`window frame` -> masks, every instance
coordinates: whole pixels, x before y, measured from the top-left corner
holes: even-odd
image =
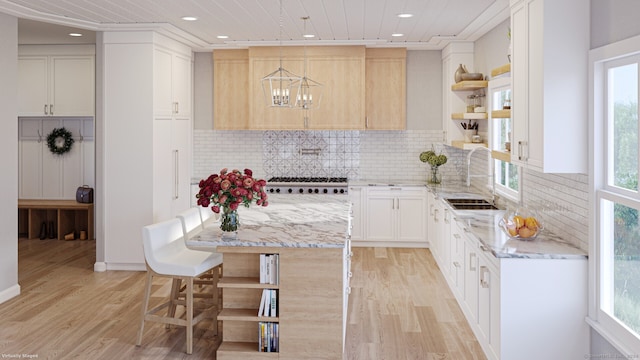
[[[589,51],[589,144],[589,178],[590,185],[589,204],[589,217],[591,225],[589,231],[589,313],[586,320],[591,327],[623,354],[640,354],[640,336],[637,336],[621,322],[602,309],[605,302],[603,298],[606,278],[612,275],[607,265],[613,260],[605,255],[610,253],[611,242],[604,239],[610,234],[606,217],[609,213],[606,209],[605,202],[617,203],[640,210],[640,193],[609,185],[608,181],[611,170],[609,147],[610,137],[607,97],[609,89],[607,73],[610,68],[635,61],[640,65],[640,35],[623,40]]]
[[[495,190],[497,194],[519,204],[522,194],[521,188],[522,184],[522,170],[519,166],[491,157],[489,160],[493,162],[492,171],[494,172],[494,176],[489,180],[488,185],[489,186],[495,185]],[[489,86],[487,90],[489,100],[486,105],[490,115],[493,110],[494,94],[497,91],[508,89],[512,91],[511,80],[510,76],[504,76],[493,79],[489,82]],[[503,185],[499,182],[496,174],[499,170],[501,163],[506,163],[510,166],[514,166],[517,170],[518,184],[518,188],[515,190]],[[488,128],[489,134],[489,149],[502,151],[502,149],[495,149],[496,136],[495,132],[497,119],[489,118],[489,124]],[[513,126],[513,121],[510,117],[511,125],[511,129]],[[495,184],[490,184],[492,180]],[[510,141],[513,139],[507,139]]]

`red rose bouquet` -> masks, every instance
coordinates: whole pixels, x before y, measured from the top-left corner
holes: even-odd
[[[244,169],[244,173],[236,169],[228,172],[227,168],[223,168],[219,174],[212,174],[206,179],[202,179],[199,183],[200,190],[197,196],[197,204],[203,207],[207,207],[211,206],[212,211],[216,213],[223,211],[221,228],[225,231],[236,231],[238,223],[237,220],[237,210],[241,203],[248,208],[253,201],[260,206],[268,206],[267,194],[264,189],[266,185],[266,181],[262,179],[254,179],[251,169]],[[233,215],[233,218],[227,218],[227,214]]]

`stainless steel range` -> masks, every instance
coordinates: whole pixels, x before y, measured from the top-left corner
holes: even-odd
[[[348,181],[346,177],[271,177],[267,182],[266,191],[269,193],[292,194],[347,194],[348,190]]]

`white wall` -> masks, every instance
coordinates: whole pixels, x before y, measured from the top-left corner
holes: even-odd
[[[0,227],[3,231],[0,231],[0,303],[20,294],[20,289],[18,282],[17,200],[18,196],[18,149],[17,136],[18,132],[17,121],[17,97],[15,89],[17,88],[17,18],[0,13],[0,65],[0,116],[0,122],[4,136],[0,144],[0,166],[3,170],[0,174],[0,183],[2,187],[0,194]]]

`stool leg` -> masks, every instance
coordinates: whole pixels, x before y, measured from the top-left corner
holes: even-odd
[[[175,277],[172,282],[172,287],[170,293],[170,303],[168,307],[167,315],[172,318],[175,317],[176,310],[177,306],[178,294],[180,293],[181,283],[181,279]],[[166,324],[164,328],[170,328],[170,324]]]
[[[153,276],[151,271],[147,270],[147,275],[145,288],[144,297],[142,304],[142,308],[141,319],[140,327],[137,336],[137,340],[136,345],[139,346],[141,345],[144,328],[145,318],[147,313],[149,300],[151,291],[152,283]]]
[[[187,350],[187,354],[192,354],[193,344],[193,281],[193,277],[189,277],[187,280],[186,289],[186,316]]]

